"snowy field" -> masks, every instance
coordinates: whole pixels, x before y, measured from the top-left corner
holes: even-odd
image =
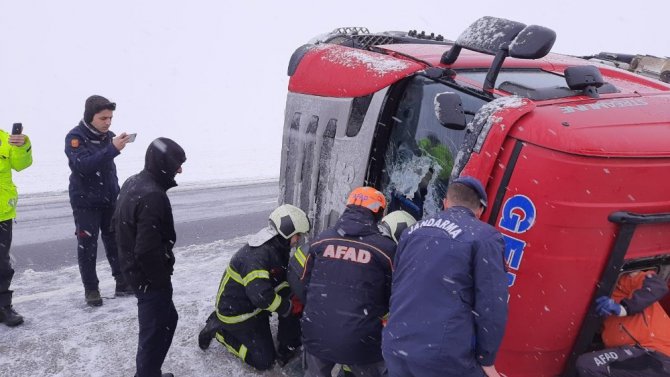
[[[15,309],[27,319],[24,324],[13,329],[0,324],[0,376],[13,377],[43,376],[84,377],[133,376],[134,372],[138,330],[136,301],[134,297],[113,298],[114,283],[107,261],[99,255],[98,272],[102,297],[106,298],[102,307],[94,308],[86,306],[77,265],[48,272],[26,271],[15,276],[13,283]],[[163,367],[163,372],[171,372],[178,376],[226,376],[233,377],[256,376],[286,376],[285,372],[277,366],[272,370],[262,373],[256,372],[231,355],[215,340],[205,353],[197,347],[197,335],[207,316],[211,313],[220,278],[230,258],[246,241],[248,237],[233,239],[175,249],[176,262],[173,280],[175,305],[179,314],[179,320],[173,342]]]

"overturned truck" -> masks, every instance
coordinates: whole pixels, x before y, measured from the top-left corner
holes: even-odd
[[[610,294],[620,272],[654,267],[667,280],[670,273],[670,87],[662,82],[580,58],[550,53],[556,34],[547,28],[489,17],[480,18],[453,43],[442,36],[415,31],[372,33],[363,28],[338,29],[298,48],[289,61],[289,90],[286,106],[280,178],[280,202],[295,204],[307,212],[317,233],[333,223],[342,212],[348,191],[359,185],[372,185],[386,194],[390,209],[403,208],[418,218],[437,212],[450,178],[469,174],[484,182],[491,203],[482,218],[502,231],[506,244],[505,258],[508,269],[510,318],[496,366],[509,377],[532,376],[573,376],[576,356],[597,346],[600,319],[594,314],[593,297]]]

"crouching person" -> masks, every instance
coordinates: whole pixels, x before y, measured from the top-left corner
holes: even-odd
[[[602,339],[606,349],[581,355],[576,363],[579,377],[665,377],[670,376],[670,319],[659,302],[668,292],[667,282],[652,271],[635,271],[621,276],[611,297],[601,296],[596,301],[596,311],[598,315],[605,317],[602,330]]]
[[[199,334],[199,347],[204,350],[208,348],[211,341],[214,337],[233,354],[251,366],[259,370],[269,370],[277,359],[282,365],[295,354],[300,344],[300,335],[298,314],[302,308],[291,304],[290,288],[286,280],[286,272],[291,248],[297,245],[301,236],[310,230],[308,218],[302,210],[290,204],[285,204],[280,206],[271,213],[269,219],[269,226],[261,230],[233,256],[220,282],[214,311],[209,317],[205,326]],[[277,338],[279,348],[275,351],[269,320],[272,311],[279,315]]]
[[[391,239],[383,236],[378,226],[386,207],[386,199],[382,193],[371,187],[358,187],[351,192],[347,200],[345,209],[333,227],[324,230],[311,242],[307,256],[302,280],[306,294],[304,312],[301,320],[307,370],[305,377],[329,377],[337,364],[346,365],[354,376],[379,377],[386,374],[380,346],[383,321],[388,312],[391,287],[391,276],[396,245]]]

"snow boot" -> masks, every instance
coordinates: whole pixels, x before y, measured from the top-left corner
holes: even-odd
[[[121,297],[130,296],[134,295],[134,292],[131,287],[122,280],[118,280],[116,281],[115,292],[115,297]]]
[[[212,340],[215,336],[217,332],[221,327],[221,323],[216,316],[216,312],[212,312],[208,318],[205,326],[200,332],[198,338],[198,346],[203,350],[207,350]]]
[[[293,347],[285,345],[280,344],[277,349],[276,354],[276,360],[279,365],[283,367],[291,361],[295,357],[299,355],[300,347]]]
[[[18,326],[24,322],[23,317],[16,312],[11,305],[8,305],[0,308],[0,322],[10,327]]]
[[[99,290],[95,289],[96,290],[85,290],[85,300],[87,305],[94,307],[102,306],[103,302]]]

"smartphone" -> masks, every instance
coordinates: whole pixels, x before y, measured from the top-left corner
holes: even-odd
[[[12,135],[18,135],[22,134],[23,128],[22,123],[14,123],[12,127]]]
[[[128,134],[129,138],[128,142],[130,143],[135,141],[137,134],[138,133],[131,133],[133,134]]]

